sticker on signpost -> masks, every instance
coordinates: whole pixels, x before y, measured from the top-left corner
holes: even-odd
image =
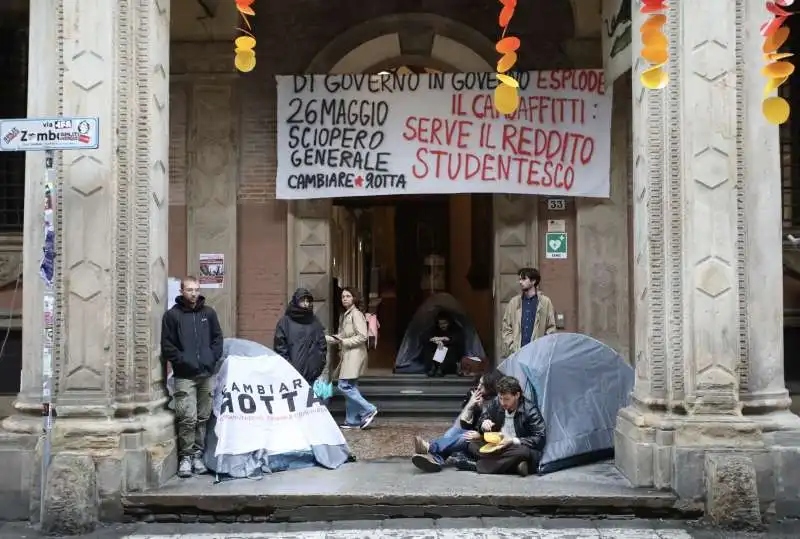
[[[567,244],[567,233],[546,233],[546,259],[567,259],[568,255]]]
[[[82,150],[97,149],[99,145],[99,123],[98,118],[88,117],[68,117],[70,118],[18,119],[0,119],[0,151],[36,151],[59,150]]]

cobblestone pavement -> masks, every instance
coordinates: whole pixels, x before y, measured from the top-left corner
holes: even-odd
[[[680,521],[609,519],[524,518],[504,519],[494,518],[468,519],[401,519],[381,521],[360,521],[316,522],[292,524],[144,524],[119,525],[104,527],[80,539],[400,539],[623,539],[695,539],[800,538],[800,522],[774,524],[767,533],[736,533],[711,530]],[[0,539],[37,539],[43,536],[21,522],[0,525]]]

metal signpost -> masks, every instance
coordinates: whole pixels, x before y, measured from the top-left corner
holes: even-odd
[[[62,150],[88,150],[97,149],[99,145],[99,119],[94,117],[62,117],[34,119],[0,119],[0,151],[45,151],[45,171],[43,197],[43,226],[44,244],[40,272],[45,285],[43,297],[43,329],[41,354],[42,364],[42,400],[43,434],[40,488],[40,524],[44,519],[44,515],[47,473],[51,456],[51,433],[55,411],[53,404],[53,357],[56,298],[54,284],[57,278],[55,261],[58,230],[55,215],[55,152]],[[26,189],[33,188],[26,185]]]

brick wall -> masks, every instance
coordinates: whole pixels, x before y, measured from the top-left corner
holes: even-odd
[[[260,77],[243,77],[240,81],[242,127],[238,218],[239,254],[238,325],[240,337],[257,341],[271,346],[275,326],[284,309],[286,298],[287,247],[286,230],[287,206],[285,202],[275,200],[276,148],[276,124],[275,85]]]

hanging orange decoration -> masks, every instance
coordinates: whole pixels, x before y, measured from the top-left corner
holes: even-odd
[[[256,39],[252,32],[252,26],[249,17],[255,17],[255,12],[252,6],[255,0],[235,0],[235,4],[238,12],[242,19],[245,28],[239,26],[236,30],[242,34],[234,40],[235,52],[234,64],[236,69],[241,72],[250,72],[256,67],[256,57],[255,53]]]
[[[505,115],[512,114],[519,107],[519,83],[508,72],[516,65],[518,58],[517,52],[521,45],[520,38],[512,36],[506,36],[510,22],[513,17],[518,0],[499,0],[502,6],[498,19],[498,24],[502,30],[502,34],[496,45],[496,50],[501,56],[497,63],[496,70],[496,76],[498,83],[494,93],[494,106],[497,111]]]
[[[666,12],[668,8],[666,0],[642,0],[640,12],[649,17],[641,24],[640,29],[642,48],[639,56],[650,65],[640,75],[640,81],[645,88],[652,90],[664,89],[670,80],[665,67],[669,59],[669,43],[663,28],[667,22]]]
[[[764,39],[762,46],[762,51],[766,64],[761,71],[762,75],[768,79],[764,89],[764,98],[762,102],[762,111],[768,122],[777,125],[785,123],[790,117],[790,103],[775,92],[785,83],[794,72],[795,66],[786,60],[794,55],[789,52],[780,52],[779,49],[785,45],[790,33],[789,27],[784,25],[790,15],[794,14],[785,9],[793,4],[795,0],[774,0],[766,2],[766,8],[771,17],[761,26],[760,31]]]

